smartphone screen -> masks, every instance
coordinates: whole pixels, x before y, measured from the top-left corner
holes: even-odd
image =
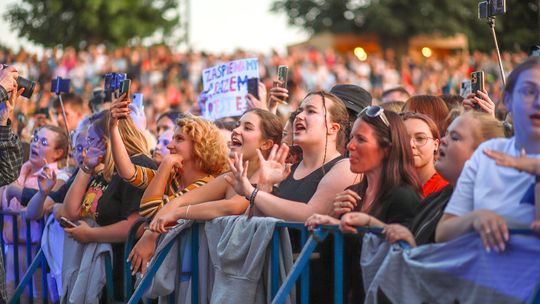
[[[278,79],[281,83],[281,87],[286,88],[287,86],[287,82],[288,68],[286,65],[282,65],[278,67]]]
[[[247,84],[248,93],[253,95],[254,96],[258,99],[259,99],[258,88],[258,78],[249,78]]]

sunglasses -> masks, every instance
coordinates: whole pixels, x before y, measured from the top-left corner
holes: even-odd
[[[371,118],[373,118],[380,117],[384,124],[388,127],[390,127],[390,125],[389,121],[386,116],[382,107],[378,106],[369,106],[365,108],[358,114],[358,117],[361,117],[365,115]]]

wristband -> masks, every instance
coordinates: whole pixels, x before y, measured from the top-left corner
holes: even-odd
[[[94,170],[87,165],[83,163],[81,166],[81,170],[87,174],[90,174],[91,175],[93,171]]]
[[[252,208],[254,206],[255,202],[255,198],[259,190],[258,188],[255,188],[248,199],[249,201],[249,207]]]
[[[535,178],[535,183],[540,183],[540,175],[536,175]]]

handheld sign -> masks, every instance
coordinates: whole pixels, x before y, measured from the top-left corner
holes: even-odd
[[[223,117],[234,116],[241,116],[247,109],[247,101],[246,96],[248,92],[248,78],[259,78],[258,67],[258,62],[257,58],[244,59],[237,60],[214,66],[210,68],[203,70],[203,93],[207,100],[201,104],[202,116],[210,120],[215,120]]]

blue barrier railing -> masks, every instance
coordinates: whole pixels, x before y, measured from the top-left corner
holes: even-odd
[[[41,248],[41,240],[37,246],[38,250],[33,260],[31,248],[32,247],[31,236],[30,221],[26,220],[27,227],[26,234],[26,262],[28,266],[23,278],[19,281],[18,250],[14,249],[14,261],[16,284],[17,286],[13,295],[9,300],[10,303],[19,303],[25,288],[28,288],[29,302],[33,304],[33,285],[32,278],[37,270],[40,266],[42,270],[41,277],[42,289],[41,291],[42,303],[48,303],[48,288],[47,279],[48,265],[44,254]],[[107,255],[105,259],[106,281],[106,286],[107,300],[111,303],[114,298],[114,293],[112,271],[112,256]],[[18,226],[16,218],[19,214],[7,211],[0,211],[0,214],[14,216],[14,227]],[[41,234],[43,233],[45,226],[45,219],[39,221]],[[18,232],[18,228],[13,228],[14,238],[14,244],[18,243],[18,235],[14,232]],[[4,242],[2,237],[2,243]]]
[[[134,304],[139,302],[150,285],[156,273],[160,267],[176,241],[171,240],[162,250],[155,255],[141,280],[141,281],[129,299],[128,304]],[[178,235],[177,238],[181,238],[186,233],[190,231],[191,233],[191,250],[192,266],[191,277],[192,275],[191,295],[192,303],[198,303],[199,294],[198,293],[198,260],[199,238],[199,222],[194,222],[190,229],[187,229]],[[173,291],[169,297],[169,301],[176,301],[170,298],[176,295]],[[180,256],[178,262],[180,265],[182,260]]]
[[[295,283],[298,278],[305,270],[309,268],[309,258],[319,244],[325,240],[331,232],[334,237],[334,246],[333,250],[334,256],[334,303],[339,304],[343,303],[343,243],[343,235],[337,225],[321,225],[315,229],[307,241],[286,279],[281,286],[275,297],[273,297],[272,303],[285,303],[285,302]],[[378,227],[361,227],[356,230],[363,233],[373,233],[378,235],[382,235],[382,228]],[[406,242],[399,243],[405,248],[409,247]]]
[[[18,220],[20,217],[20,212],[16,212],[7,210],[0,210],[0,226],[3,234],[4,222],[5,224],[4,217],[11,217],[12,229],[13,260],[14,282],[16,286],[19,286],[21,282],[20,273],[19,252],[18,247],[20,244]],[[32,258],[33,254],[32,249],[35,245],[37,251],[40,249],[41,237],[38,238],[38,242],[35,244],[32,243],[32,232],[31,225],[32,221],[28,220],[25,220],[26,226],[25,237],[26,239],[24,243],[26,256],[25,261],[28,269],[32,263]],[[41,280],[43,303],[47,303],[48,294],[46,274],[43,270]],[[34,288],[32,280],[28,280],[23,288],[26,287],[28,291],[28,301],[33,304],[33,296],[34,298],[33,290]],[[7,251],[5,251],[6,245],[3,235],[0,238],[0,244],[3,256],[6,257]],[[43,219],[38,221],[40,227],[39,231],[41,236],[45,224]],[[4,260],[4,269],[8,270],[7,257]],[[15,303],[19,303],[19,297],[10,302]],[[45,264],[41,263],[42,268],[46,270],[43,266]]]
[[[279,279],[279,253],[280,247],[279,238],[279,234],[284,232],[284,228],[293,229],[300,231],[300,247],[302,248],[306,244],[308,232],[307,229],[303,223],[281,222],[277,222],[275,228],[272,240],[271,263],[271,297],[274,298],[278,292],[280,284]],[[301,274],[300,293],[300,297],[301,303],[305,304],[309,303],[309,264]]]
[[[128,261],[128,257],[135,244],[137,237],[137,233],[140,227],[144,224],[148,222],[148,219],[144,217],[140,217],[131,227],[126,240],[124,248],[124,299],[128,299],[131,297],[133,288],[133,277],[131,273],[130,267],[131,263]]]

